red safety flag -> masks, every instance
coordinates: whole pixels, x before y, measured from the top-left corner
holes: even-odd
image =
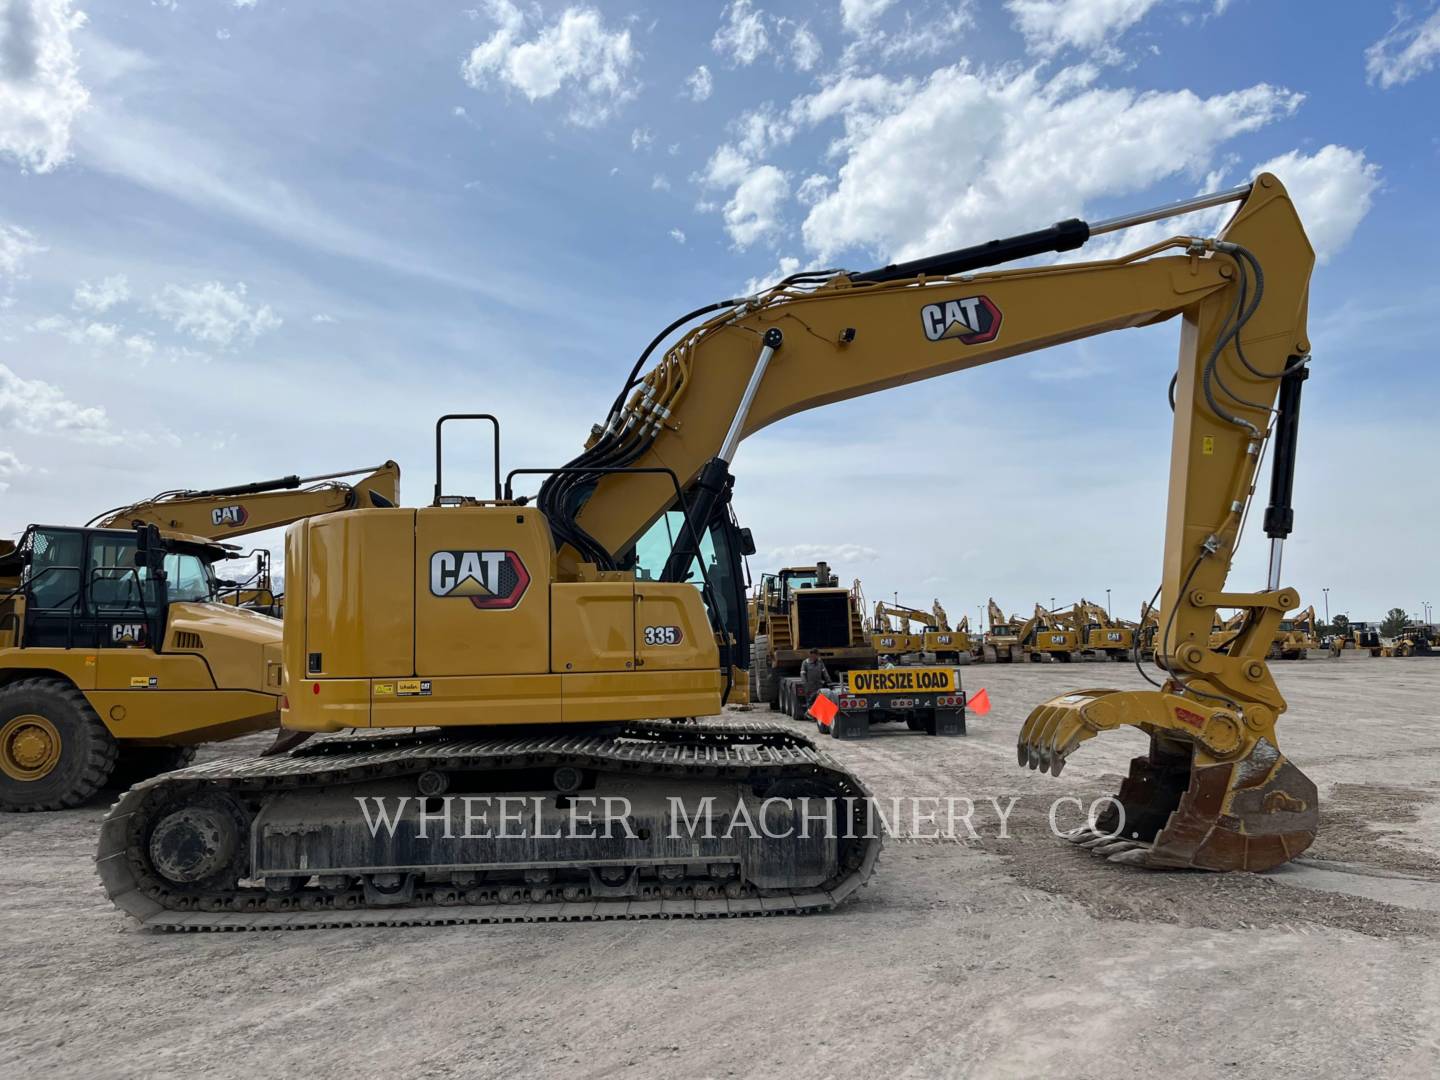
[[[810,714],[817,719],[821,725],[828,728],[838,712],[838,707],[833,701],[823,694],[817,694],[809,708]]]
[[[986,688],[982,688],[967,700],[967,709],[979,716],[984,716],[990,711],[991,705]]]

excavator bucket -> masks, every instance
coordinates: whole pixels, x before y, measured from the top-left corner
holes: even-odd
[[[1170,723],[1136,722],[1136,713],[1168,718],[1177,712],[1175,695],[1098,690],[1076,692],[1037,708],[1023,726],[1016,751],[1020,765],[1058,775],[1078,743],[1125,722],[1149,731],[1150,751],[1131,760],[1129,774],[1108,806],[1093,822],[1066,835],[1068,840],[1114,862],[1149,868],[1190,868],[1217,871],[1262,871],[1279,865],[1301,854],[1314,840],[1318,823],[1318,794],[1314,783],[1278,750],[1272,736],[1244,739],[1243,728],[1221,710],[1206,720],[1181,704],[1178,711],[1203,722],[1194,735],[1175,731]]]

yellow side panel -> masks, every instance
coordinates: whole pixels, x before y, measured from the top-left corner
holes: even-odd
[[[99,650],[70,650],[54,648],[14,648],[0,650],[0,673],[11,671],[21,672],[37,670],[55,671],[66,677],[83,691],[95,687],[99,668],[98,659]]]
[[[383,727],[493,725],[557,723],[561,717],[561,677],[557,675],[453,677],[421,680],[372,680],[373,726]]]
[[[699,591],[692,585],[685,583],[636,582],[635,637],[638,667],[645,670],[688,670],[717,669],[719,661],[718,650]]]
[[[304,574],[288,592],[304,592],[304,608],[297,612],[292,605],[286,614],[287,629],[302,619],[306,636],[303,648],[296,651],[287,636],[287,665],[292,681],[312,674],[329,677],[398,676],[414,674],[412,647],[414,597],[412,576],[408,571],[414,560],[415,511],[404,509],[371,509],[338,513],[308,520],[303,526],[308,539]],[[319,653],[319,668],[311,666],[308,658]]]
[[[416,512],[414,567],[415,675],[425,678],[467,675],[538,674],[550,672],[550,582],[552,577],[553,543],[543,515],[534,510],[511,507],[423,508]],[[393,575],[400,564],[387,568]]]
[[[248,691],[214,690],[138,690],[88,691],[85,696],[112,734],[120,739],[157,740],[184,745],[231,738],[276,727],[279,722],[278,700],[272,695]]]
[[[630,582],[581,582],[551,584],[551,668],[556,672],[594,672],[631,670],[635,665],[636,642],[635,585]]]
[[[131,691],[211,690],[215,684],[205,663],[199,656],[187,654],[157,654],[147,649],[106,649],[97,651],[98,669],[95,685],[99,689]],[[255,689],[259,690],[257,674]]]
[[[293,730],[329,732],[370,726],[371,706],[370,681],[363,679],[328,679],[316,681],[296,678],[292,672],[287,678],[286,699],[290,705],[281,711],[281,726]]]
[[[566,722],[586,722],[670,718],[713,715],[722,711],[723,676],[717,669],[705,671],[667,671],[561,675],[564,697],[562,719]]]

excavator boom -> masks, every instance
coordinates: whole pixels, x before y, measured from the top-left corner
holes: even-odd
[[[162,493],[145,501],[105,512],[89,524],[102,528],[127,528],[137,524],[153,524],[165,531],[218,540],[239,537],[274,528],[280,528],[309,516],[361,508],[394,507],[399,503],[400,467],[392,460],[381,465],[302,478],[297,474],[272,480],[205,490],[179,490]]]

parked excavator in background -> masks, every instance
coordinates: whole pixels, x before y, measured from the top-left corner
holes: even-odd
[[[812,566],[789,567],[772,574],[763,574],[755,595],[754,634],[749,646],[755,693],[750,700],[778,708],[781,678],[797,675],[810,649],[817,649],[832,675],[857,667],[874,667],[877,653],[864,626],[862,598],[855,589],[844,589],[825,561]]]
[[[1142,603],[1140,611],[1140,619],[1135,633],[1139,659],[1146,662],[1153,661],[1155,654],[1155,645],[1160,623],[1160,613],[1157,607]]]
[[[1080,658],[1080,638],[1078,605],[1053,612],[1036,603],[1032,617],[1021,627],[1020,639],[1028,659],[1033,662],[1072,662]]]
[[[276,757],[215,763],[153,779],[126,792],[102,823],[95,866],[110,899],[150,929],[207,929],[428,923],[818,911],[835,907],[870,877],[882,841],[863,821],[874,802],[862,779],[786,724],[712,722],[750,657],[742,559],[755,545],[733,516],[731,464],[744,437],[804,410],[1119,329],[1180,320],[1161,596],[1165,615],[1156,658],[1166,677],[1151,690],[1075,690],[1038,705],[1024,722],[1015,746],[1020,765],[1056,774],[1087,739],[1127,725],[1149,737],[1108,811],[1068,838],[1104,858],[1135,866],[1260,871],[1294,858],[1315,838],[1317,788],[1279,749],[1276,728],[1286,704],[1264,661],[1278,622],[1299,600],[1279,579],[1291,499],[1301,387],[1309,372],[1307,311],[1314,254],[1283,184],[1267,173],[1239,188],[1183,203],[1179,211],[1239,202],[1217,237],[1177,235],[1120,258],[993,270],[997,264],[1080,247],[1094,234],[1170,217],[1177,207],[1052,228],[869,272],[804,271],[755,296],[716,301],[674,322],[643,351],[576,458],[545,475],[533,499],[499,483],[493,497],[323,516],[290,527],[286,567],[308,584],[285,607],[286,728],[333,735]],[[1263,589],[1228,592],[1226,585],[1265,443],[1273,472],[1264,529],[1272,545]],[[525,829],[436,830],[433,812],[468,795],[509,795],[534,810]],[[577,837],[573,804],[625,795],[626,816]],[[1251,614],[1224,654],[1204,647],[1216,605]],[[769,827],[713,834],[700,802],[761,815]],[[827,584],[842,597],[825,609],[862,636],[850,591]],[[361,803],[388,796],[389,828],[377,830]],[[677,822],[676,802],[705,818],[704,839]],[[820,595],[817,573],[807,588],[780,588],[787,601]],[[828,828],[798,826],[819,805]]]
[[[1313,605],[1296,616],[1282,620],[1277,627],[1275,640],[1268,655],[1268,659],[1301,660],[1307,659],[1309,650],[1319,648],[1319,640],[1316,631],[1317,616]]]
[[[936,628],[929,613],[906,606],[877,600],[868,627],[871,644],[879,655],[891,657],[897,661],[906,656],[918,657],[924,650],[927,632]]]
[[[0,544],[0,810],[55,810],[78,805],[112,782],[124,786],[190,762],[198,743],[231,738],[279,726],[282,622],[272,617],[221,602],[224,589],[214,567],[237,557],[240,549],[217,541],[345,509],[393,508],[398,500],[399,467],[389,461],[353,485],[335,482],[343,473],[302,480],[298,477],[206,491],[174,491],[100,515],[85,527],[31,525],[18,543]]]
[[[1136,647],[1135,624],[1112,619],[1104,607],[1082,598],[1074,609],[1079,625],[1081,655],[1086,659],[1124,661],[1132,658]]]
[[[1025,655],[1021,639],[1022,620],[1017,616],[1009,619],[991,597],[987,609],[989,626],[982,636],[982,641],[978,659],[984,663],[1020,663]]]
[[[352,509],[396,507],[399,503],[400,467],[392,460],[381,465],[305,477],[291,475],[271,480],[205,490],[173,490],[160,493],[148,500],[104,512],[87,523],[87,527],[123,528],[142,523],[154,524],[164,531],[224,542],[271,529],[282,528],[306,517]],[[219,601],[279,616],[283,611],[283,596],[274,592],[269,550],[256,548],[244,557],[255,560],[255,571],[237,582],[222,581]]]
[[[932,655],[937,663],[967,664],[971,662],[974,647],[970,637],[968,615],[964,615],[953,630],[950,626],[947,614],[937,597],[933,602],[931,612],[932,624],[924,634],[924,652]]]

